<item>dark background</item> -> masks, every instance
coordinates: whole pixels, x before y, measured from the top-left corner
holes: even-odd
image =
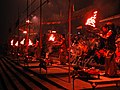
[[[14,26],[17,19],[18,12],[18,8],[19,8],[19,12],[21,13],[25,10],[26,6],[26,2],[28,1],[25,0],[0,0],[0,43],[4,43],[7,42],[8,37],[11,31],[11,27]],[[93,5],[97,8],[99,8],[100,12],[102,18],[105,18],[110,16],[115,15],[120,13],[120,0],[73,0],[75,11],[79,10],[88,6]],[[49,8],[48,7],[44,7],[44,18],[46,15],[46,17],[50,17],[55,16],[53,15],[60,13],[58,12],[62,11],[64,15],[66,12],[65,8],[66,8],[68,4],[68,0],[48,0],[52,3],[51,4],[52,11],[48,10],[50,9],[45,9],[45,8]],[[38,2],[40,1],[38,0],[37,0]],[[42,0],[44,1],[46,0]]]

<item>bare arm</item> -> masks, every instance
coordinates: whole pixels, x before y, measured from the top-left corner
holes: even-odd
[[[112,33],[112,31],[110,29],[105,35],[101,34],[99,34],[102,38],[107,39],[109,38],[107,37],[110,37]]]

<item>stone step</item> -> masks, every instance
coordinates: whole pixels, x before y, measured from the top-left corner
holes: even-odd
[[[2,80],[1,79],[2,83],[1,85],[3,85],[2,88],[6,90],[14,90],[14,88],[12,84],[10,79],[11,79],[4,69],[3,65],[2,64],[1,59],[0,62],[0,72]]]
[[[47,79],[45,76],[39,74],[37,75],[37,74],[33,73],[34,71],[31,72],[30,70],[25,69],[22,67],[15,64],[15,63],[10,61],[10,59],[9,58],[4,58],[5,60],[4,60],[5,65],[7,63],[8,65],[6,65],[6,67],[9,66],[8,68],[11,68],[11,69],[16,70],[14,72],[16,71],[16,73],[18,76],[17,77],[20,76],[21,79],[24,80],[24,82],[27,82],[28,83],[28,80],[29,80],[29,83],[31,82],[32,83],[38,87],[42,89],[51,89],[51,88],[56,90],[66,89],[63,87],[51,81],[51,80]],[[35,87],[30,84],[28,84],[28,86],[31,86],[32,89]],[[28,79],[27,81],[25,81],[25,79]],[[28,68],[29,69],[29,68]]]
[[[33,81],[32,83],[32,80],[28,77],[30,76],[26,77],[28,76],[25,76],[25,71],[19,70],[18,68],[18,70],[9,63],[8,65],[8,63],[5,59],[4,62],[5,65],[6,63],[6,67],[11,69],[8,70],[12,71],[10,72],[14,74],[14,78],[15,76],[21,84],[27,89],[32,89],[36,88],[36,90],[40,90],[42,88],[37,86],[36,85]],[[45,89],[46,89],[46,88],[45,87]]]

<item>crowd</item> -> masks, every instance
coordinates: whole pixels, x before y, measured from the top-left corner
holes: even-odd
[[[82,52],[80,56],[75,53],[75,51],[77,51],[77,49],[75,50],[72,50],[72,57],[74,57],[74,59],[71,59],[76,62],[76,61],[80,61],[79,59],[82,57],[82,59],[80,59],[84,62],[84,66],[86,66],[91,63],[91,60],[95,61],[96,64],[105,65],[105,75],[107,76],[111,76],[111,77],[116,75],[117,73],[117,66],[119,66],[120,64],[120,50],[119,46],[120,40],[118,40],[118,38],[119,34],[117,33],[116,28],[114,24],[115,23],[109,22],[106,23],[106,24],[101,27],[100,32],[94,33],[93,31],[92,29],[88,29],[87,31],[92,32],[91,36],[89,37],[88,35],[86,39],[82,38],[79,38],[79,36],[75,36],[74,40],[73,38],[73,43],[72,45],[74,49],[79,47],[80,49],[78,51],[82,50],[80,51]],[[93,33],[95,34],[94,36]],[[97,38],[96,36],[97,34]],[[80,58],[78,58],[79,56]]]
[[[71,44],[69,50],[67,40],[68,40],[64,35],[56,33],[49,33],[45,35],[44,36],[42,42],[42,49],[41,54],[42,58],[49,59],[53,55],[58,55],[58,56],[60,60],[61,64],[66,64],[68,61],[68,53],[70,50],[70,61],[71,65],[72,63],[81,65],[86,66],[92,62],[94,61],[96,64],[105,65],[105,74],[108,75],[114,76],[116,73],[116,66],[120,66],[120,46],[119,33],[117,33],[116,26],[113,24],[115,23],[108,22],[99,29],[95,29],[87,26],[77,34],[71,36]],[[28,48],[28,55],[34,57],[34,61],[35,60],[40,57],[39,46],[39,44],[34,44],[36,45],[30,46]],[[25,47],[24,49],[19,48],[19,52],[24,52]]]

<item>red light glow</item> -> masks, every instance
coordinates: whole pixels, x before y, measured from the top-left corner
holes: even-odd
[[[39,41],[36,41],[35,47],[37,47],[39,43]]]

